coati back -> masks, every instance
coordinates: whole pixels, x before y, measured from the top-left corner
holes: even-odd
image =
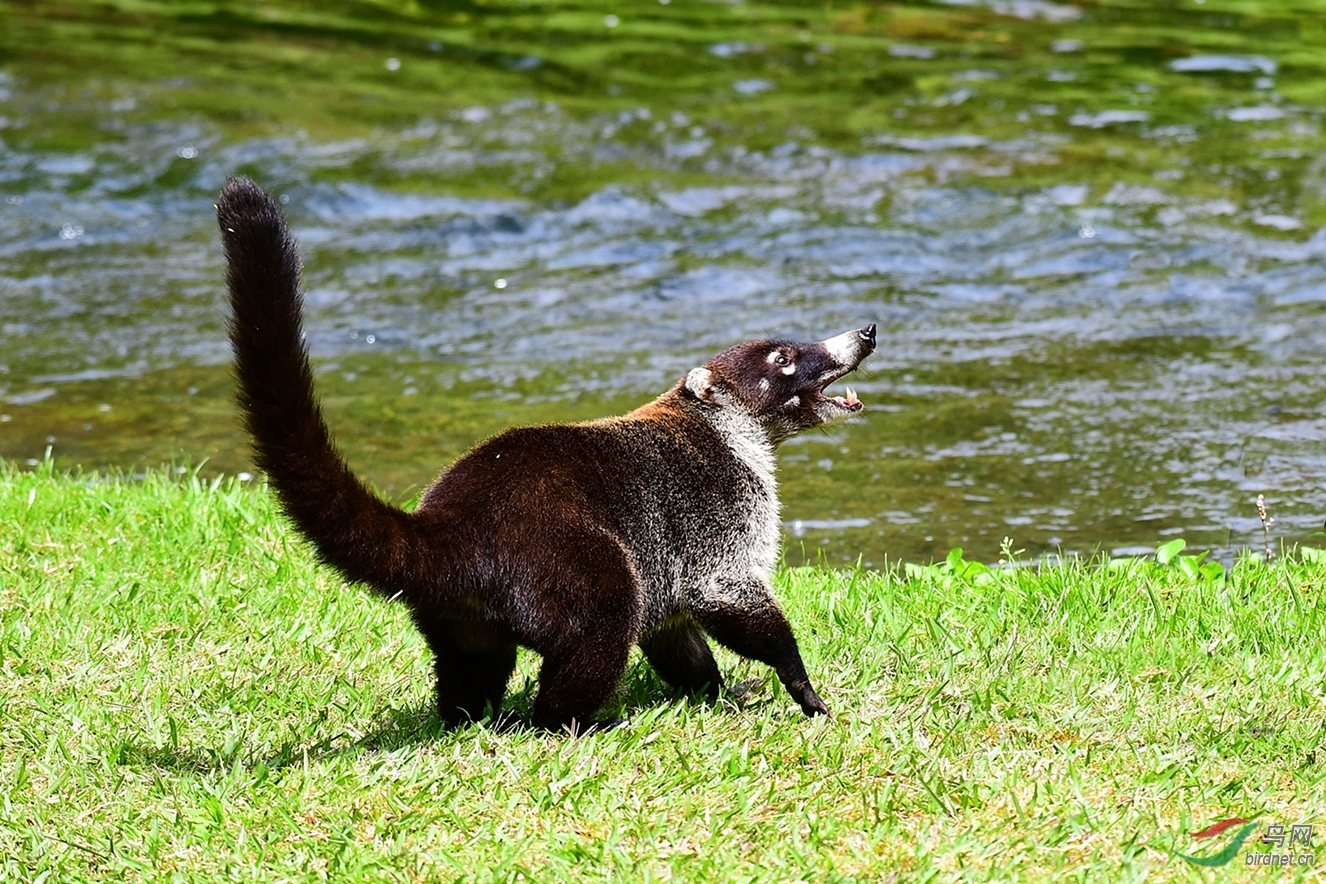
[[[691,371],[662,396],[626,415],[583,423],[510,429],[478,445],[430,485],[416,510],[408,513],[378,499],[353,475],[334,445],[318,405],[303,335],[298,250],[279,209],[256,184],[238,177],[227,181],[216,205],[226,258],[239,401],[256,455],[287,515],[328,565],[386,598],[403,601],[434,654],[438,714],[455,724],[499,710],[520,645],[535,650],[543,659],[533,717],[536,726],[582,732],[618,683],[636,643],[662,678],[682,690],[716,695],[723,683],[705,634],[737,653],[770,665],[807,716],[829,712],[807,677],[794,636],[771,591],[780,533],[773,448],[798,431],[844,419],[863,410],[855,395],[825,396],[825,387],[854,369],[876,347],[874,324],[815,343],[764,340],[738,344]]]

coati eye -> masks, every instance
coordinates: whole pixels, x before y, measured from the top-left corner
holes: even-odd
[[[779,366],[786,366],[790,363],[790,359],[785,355],[779,354],[775,356],[774,362]]]

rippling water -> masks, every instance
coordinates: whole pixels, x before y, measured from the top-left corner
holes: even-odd
[[[11,141],[0,154],[0,455],[23,462],[51,445],[59,458],[93,467],[209,458],[207,469],[246,470],[247,462],[229,402],[220,263],[210,199],[227,174],[243,170],[280,194],[305,253],[309,336],[332,421],[355,466],[395,496],[406,496],[473,441],[512,423],[589,417],[638,405],[733,340],[759,336],[823,337],[871,320],[880,323],[879,349],[854,387],[868,406],[864,419],[786,443],[780,456],[790,560],[824,553],[831,561],[925,559],[962,545],[971,557],[994,559],[1005,535],[1027,551],[1137,552],[1175,534],[1221,555],[1262,541],[1254,498],[1265,493],[1281,539],[1306,540],[1326,518],[1326,232],[1291,204],[1231,196],[1228,189],[1170,186],[1209,174],[1193,163],[1192,129],[1147,123],[1153,111],[1052,111],[1072,130],[1151,126],[1132,136],[1156,151],[1148,178],[1103,176],[1097,167],[1021,176],[1015,170],[1062,166],[1072,139],[1030,127],[1011,138],[961,132],[869,133],[841,148],[807,135],[760,147],[680,111],[649,105],[585,116],[530,98],[464,109],[356,138],[272,137],[233,139],[214,121],[133,123],[72,150]],[[1261,125],[1319,151],[1320,112],[1274,103],[1249,82],[1241,109],[1210,110],[1256,145]],[[576,164],[629,169],[569,200],[521,195]],[[408,183],[421,170],[441,181],[501,177],[504,197]],[[1187,64],[1261,77],[1272,60],[1246,55]],[[0,108],[33,107],[37,94],[12,74],[1,82]],[[1000,73],[972,67],[950,85],[973,90]],[[921,65],[925,49],[896,44],[893,58]],[[749,51],[715,43],[722,59]]]

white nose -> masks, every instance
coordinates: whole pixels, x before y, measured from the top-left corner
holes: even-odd
[[[862,339],[857,329],[830,338],[821,342],[831,356],[838,362],[845,365],[854,365],[858,360]]]

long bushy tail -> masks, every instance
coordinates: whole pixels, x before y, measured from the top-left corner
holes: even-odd
[[[232,309],[230,336],[235,355],[239,402],[252,438],[256,462],[267,474],[287,515],[314,545],[321,559],[339,570],[349,580],[367,584],[385,596],[415,596],[428,557],[413,516],[376,498],[352,473],[334,445],[316,399],[301,319],[300,264],[297,247],[278,207],[259,186],[245,178],[230,178],[218,197],[217,213],[228,268],[227,279]]]

